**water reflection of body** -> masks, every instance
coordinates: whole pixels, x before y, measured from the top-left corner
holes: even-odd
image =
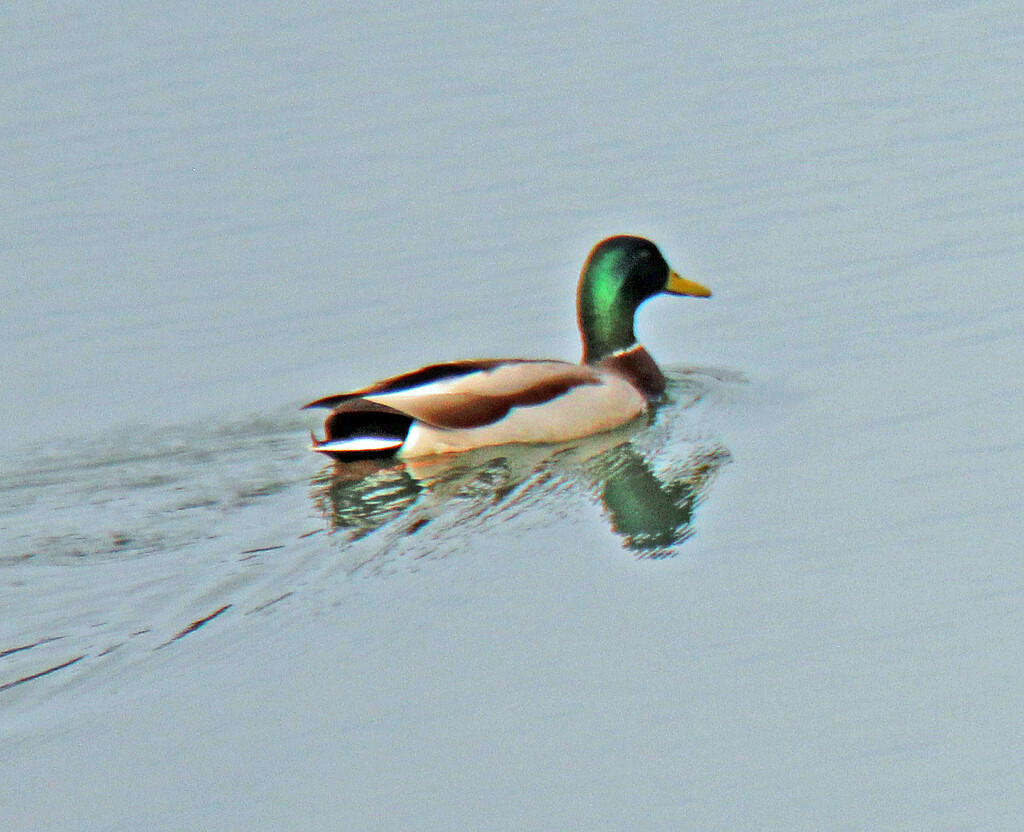
[[[695,510],[708,490],[715,473],[730,457],[722,445],[685,445],[689,454],[658,469],[634,440],[636,425],[628,428],[562,446],[501,446],[458,455],[406,461],[337,463],[314,478],[314,499],[333,529],[358,539],[389,524],[405,524],[403,534],[410,534],[449,512],[475,518],[500,508],[513,509],[563,488],[580,488],[600,502],[611,527],[627,548],[644,557],[671,555],[672,548],[692,535]]]

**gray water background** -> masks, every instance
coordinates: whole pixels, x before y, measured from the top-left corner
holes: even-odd
[[[57,639],[0,659],[3,685],[79,657],[77,664],[0,693],[0,797],[10,829],[350,828],[597,829],[1019,829],[1024,807],[1021,523],[1024,183],[1021,81],[1024,17],[1014,3],[867,3],[602,6],[411,3],[389,11],[370,4],[7,6],[0,12],[0,182],[0,483],[7,498],[0,524],[1,651]],[[327,532],[309,492],[322,463],[306,452],[301,401],[431,361],[478,355],[577,356],[572,288],[584,255],[598,238],[622,231],[652,236],[677,270],[716,289],[709,303],[654,300],[640,313],[639,336],[664,364],[719,369],[700,405],[674,414],[670,442],[721,445],[731,454],[697,515],[696,534],[666,560],[635,560],[590,501],[557,491],[472,520],[449,510],[421,534],[369,537],[352,545]],[[173,637],[228,604],[224,612],[186,638]]]

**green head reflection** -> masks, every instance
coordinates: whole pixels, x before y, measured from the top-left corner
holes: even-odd
[[[693,534],[694,514],[698,504],[703,498],[717,469],[728,460],[728,452],[720,447],[695,453],[688,459],[684,470],[675,476],[657,475],[652,467],[631,443],[625,443],[598,457],[596,482],[601,501],[614,531],[621,537],[626,547],[644,555],[657,557],[671,554],[671,548],[683,542]]]

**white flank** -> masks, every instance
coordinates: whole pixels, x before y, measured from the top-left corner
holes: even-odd
[[[611,373],[600,372],[601,383],[581,385],[560,396],[539,404],[512,408],[505,417],[495,422],[475,428],[459,429],[439,429],[414,421],[406,437],[400,456],[406,459],[468,450],[474,448],[514,443],[539,444],[558,443],[611,430],[625,424],[646,410],[647,402],[643,395],[625,380]]]

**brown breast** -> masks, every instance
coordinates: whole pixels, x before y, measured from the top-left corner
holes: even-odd
[[[643,346],[637,345],[632,349],[606,357],[599,362],[598,366],[623,377],[640,390],[650,399],[656,398],[662,395],[666,388],[666,379],[659,367]]]

